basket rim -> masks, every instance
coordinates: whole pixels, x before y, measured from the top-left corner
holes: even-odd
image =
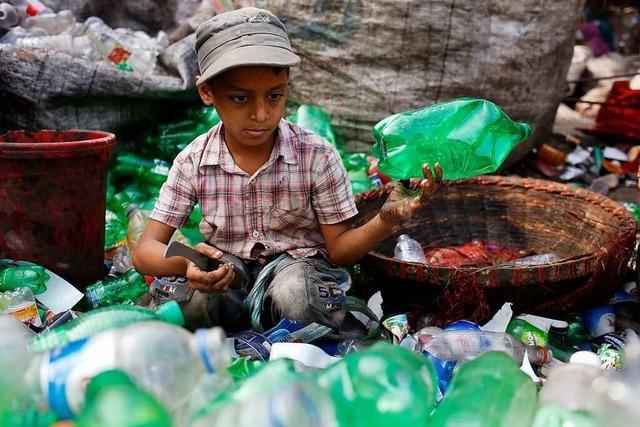
[[[551,263],[517,266],[510,264],[480,267],[451,267],[433,266],[429,264],[405,261],[401,261],[372,249],[365,257],[378,263],[399,266],[402,271],[399,278],[408,278],[421,281],[430,281],[427,277],[450,277],[454,274],[464,274],[488,279],[489,286],[496,286],[497,270],[514,270],[521,274],[534,273],[539,275],[546,276],[547,280],[556,281],[584,276],[593,270],[593,266],[609,249],[606,245],[591,253],[578,255]],[[485,175],[472,178],[450,181],[444,181],[441,185],[449,187],[472,184],[483,186],[516,187],[523,188],[528,191],[555,193],[564,196],[573,196],[587,203],[598,206],[617,218],[619,231],[617,236],[623,236],[636,230],[637,223],[632,215],[625,207],[611,199],[598,193],[552,181],[534,178],[510,177],[494,175]],[[390,193],[394,187],[393,182],[384,186],[356,195],[356,202],[358,206],[364,201]],[[566,277],[567,272],[576,272]]]

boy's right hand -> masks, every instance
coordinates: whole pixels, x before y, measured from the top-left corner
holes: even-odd
[[[221,264],[216,270],[209,272],[203,271],[192,262],[188,261],[186,274],[190,287],[204,293],[223,293],[228,290],[235,276],[234,267],[233,263]],[[213,259],[219,259],[224,255],[221,251],[212,246],[202,243],[195,245],[195,250]]]

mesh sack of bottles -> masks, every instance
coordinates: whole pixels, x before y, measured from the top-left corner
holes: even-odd
[[[381,285],[386,306],[407,309],[414,317],[430,312],[442,321],[463,318],[483,320],[504,301],[512,301],[516,312],[551,314],[581,307],[583,303],[612,295],[625,273],[633,251],[636,228],[636,222],[623,206],[601,195],[559,183],[534,179],[497,176],[482,176],[456,181],[446,181],[426,207],[393,231],[391,235],[365,257],[362,264]],[[440,266],[398,260],[393,257],[397,236],[409,234],[426,249],[460,245],[473,240],[499,242],[506,247],[540,254],[552,252],[558,255],[555,261],[529,265],[506,264],[489,266]],[[359,211],[356,223],[361,224],[373,217],[383,204],[393,187],[387,186],[358,195],[356,199]]]

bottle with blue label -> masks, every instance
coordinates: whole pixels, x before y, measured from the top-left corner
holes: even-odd
[[[126,373],[138,386],[154,395],[169,411],[173,411],[185,404],[191,391],[206,373],[218,373],[224,376],[231,359],[223,330],[219,328],[203,329],[193,334],[183,328],[158,321],[145,321],[124,328],[111,330],[48,352],[34,355],[26,376],[26,383],[30,385],[31,395],[43,406],[48,406],[62,419],[72,418],[84,408],[85,388],[89,380],[105,370],[119,369]]]

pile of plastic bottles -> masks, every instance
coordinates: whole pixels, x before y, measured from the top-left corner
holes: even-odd
[[[508,304],[484,327],[462,320],[443,327],[427,326],[411,334],[406,315],[395,315],[369,326],[376,331],[368,341],[345,340],[336,346],[309,333],[310,329],[287,319],[263,335],[250,331],[227,337],[219,327],[192,333],[181,327],[184,322],[178,303],[170,300],[153,310],[117,304],[95,309],[37,335],[13,316],[0,316],[0,425],[49,426],[58,420],[72,420],[76,426],[203,426],[207,425],[262,426],[466,426],[559,426],[634,425],[640,418],[635,400],[640,388],[640,342],[630,327],[623,336],[614,335],[616,326],[634,326],[635,320],[615,321],[615,313],[638,312],[638,298],[622,290],[615,305],[595,308],[585,313],[585,324],[527,315],[512,318]],[[615,364],[605,350],[615,336],[620,345]],[[593,347],[572,344],[583,339]]]
[[[157,55],[170,44],[166,34],[161,31],[153,38],[145,33],[124,28],[112,29],[97,17],[91,17],[82,23],[77,22],[71,10],[62,10],[56,13],[36,0],[12,0],[8,3],[0,3],[0,29],[8,30],[0,39],[0,43],[10,44],[17,47],[50,49],[58,51],[93,62],[102,61],[109,64],[122,71],[135,71],[143,73],[153,72],[157,62]]]

